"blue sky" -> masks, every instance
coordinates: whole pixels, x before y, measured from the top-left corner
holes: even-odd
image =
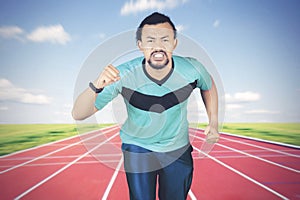
[[[300,108],[299,104],[300,96],[299,74],[300,70],[300,36],[300,2],[296,0],[254,0],[248,1],[228,0],[224,1],[210,0],[128,0],[111,2],[96,0],[85,1],[73,0],[54,1],[22,0],[0,0],[0,7],[0,123],[73,123],[70,114],[73,102],[73,96],[76,79],[85,60],[92,51],[101,43],[122,32],[135,29],[142,19],[154,11],[160,11],[170,16],[181,33],[191,38],[204,48],[214,62],[222,80],[226,98],[226,105],[225,122],[300,122]],[[110,110],[106,109],[104,113]]]

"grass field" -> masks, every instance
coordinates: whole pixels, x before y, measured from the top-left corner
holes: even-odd
[[[0,155],[5,155],[17,151],[29,148],[43,144],[55,141],[89,131],[105,127],[112,124],[96,125],[91,124],[78,126],[74,124],[2,124],[0,127]],[[220,131],[263,139],[267,140],[296,145],[300,146],[300,123],[231,123],[229,124],[224,124]],[[201,128],[205,127],[205,124],[196,125]]]
[[[0,127],[0,155],[5,155],[17,151],[37,146],[43,144],[59,140],[65,138],[77,135],[79,133],[83,133],[89,131],[94,130],[105,127],[111,124],[98,125],[94,125],[90,124],[77,126],[76,124],[2,124]]]

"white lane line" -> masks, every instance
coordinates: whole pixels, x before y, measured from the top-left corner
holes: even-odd
[[[45,160],[58,159],[72,158],[76,158],[81,155],[80,154],[78,155],[62,156],[49,156],[46,158],[44,158]],[[106,157],[117,156],[122,155],[122,153],[117,153],[115,154],[104,154],[106,155],[99,154],[95,154],[87,156],[87,157],[91,157],[92,158],[100,156],[102,157]],[[22,157],[22,158],[6,159],[1,159],[1,161],[18,161],[32,159],[37,158],[35,157]],[[0,164],[0,167],[4,167],[6,166],[1,166]],[[7,164],[6,168],[8,166]],[[99,144],[98,142],[97,144]]]
[[[194,146],[192,147],[198,151],[198,152],[203,154],[214,161],[237,174],[248,180],[261,187],[277,196],[281,198],[281,199],[288,200],[288,198],[272,189],[266,186],[252,178],[237,170],[230,166],[215,158],[204,152],[203,152],[199,149]]]
[[[66,138],[59,140],[44,144],[30,148],[26,149],[11,153],[6,155],[0,156],[0,159],[4,158],[18,154],[33,150],[43,147],[47,146],[56,145],[56,143],[58,143],[72,139],[77,138],[75,137],[87,135],[93,133],[97,131],[100,131],[98,130],[94,130],[92,131],[91,131],[81,134],[76,135]],[[117,126],[117,125],[114,126],[106,127],[102,129],[99,130],[104,131],[107,129],[111,129],[110,128]]]
[[[106,200],[114,183],[117,176],[122,165],[123,161],[123,157],[121,157],[121,158],[112,177],[108,185],[102,198],[102,200]]]
[[[244,150],[244,152],[251,153],[259,153],[259,156],[262,157],[287,157],[284,155],[277,154],[273,154],[264,150]],[[32,159],[37,158],[32,156],[32,157],[13,158],[9,159],[0,159],[0,160],[2,163],[6,163],[6,161],[19,161]],[[74,155],[70,156],[48,156],[45,158],[43,159],[49,159],[74,158],[75,158],[81,155]],[[119,154],[104,154],[106,155],[98,154],[94,154],[86,157],[97,157],[99,156],[104,157],[108,156],[107,157],[120,155],[121,153]],[[220,150],[215,150],[214,153],[216,154],[215,157],[223,157],[223,155],[221,156],[217,156],[217,154],[231,153],[233,151],[228,150],[218,151]],[[1,165],[0,163],[0,167],[11,167],[15,165]],[[239,156],[231,155],[233,156],[228,155],[228,157],[246,157],[244,156]],[[194,142],[193,144],[195,144]],[[297,151],[296,149],[295,151]]]
[[[228,136],[232,137],[245,139],[249,141],[260,142],[266,143],[268,144],[275,145],[287,148],[289,148],[289,150],[283,151],[281,151],[274,149],[253,144],[248,142],[243,142],[239,140],[231,139],[224,137],[222,137],[222,139],[243,144],[254,147],[282,154],[290,156],[299,158],[300,156],[300,155],[294,154],[293,153],[294,152],[295,152],[299,153],[300,147],[295,145],[286,144],[272,141],[264,140],[261,139],[244,136],[227,133],[221,132],[221,136]],[[205,130],[201,129],[189,129],[193,132],[201,131],[201,132]],[[290,152],[292,152],[291,153],[287,153]]]
[[[293,148],[299,150],[300,150],[300,146],[284,143],[273,141],[261,139],[247,136],[240,135],[228,133],[226,132],[220,132],[221,135],[225,135],[233,137],[246,139],[258,142],[261,142],[274,145],[277,145],[289,148]],[[189,130],[196,131],[200,131],[204,132],[204,130],[203,129],[195,128],[189,128]]]
[[[232,148],[221,144],[217,144],[220,146],[224,148],[226,148],[239,153],[262,161],[276,166],[282,168],[293,172],[300,173],[300,171],[289,167],[285,166],[269,160],[256,156],[253,155],[239,150]]]
[[[95,150],[112,139],[119,135],[119,132],[118,132],[112,136],[108,138],[104,141],[99,144],[90,150],[83,154],[79,157],[63,167],[55,172],[51,175],[46,178],[30,188],[15,198],[17,200],[23,197],[32,191],[48,181],[54,177],[68,168],[84,157],[88,155]]]
[[[75,164],[88,164],[107,163],[118,163],[119,161],[120,160],[112,159],[110,158],[115,157],[119,157],[123,154],[109,154],[101,156],[101,159],[98,158],[98,160],[90,161],[80,161]],[[28,164],[22,167],[32,167],[43,166],[47,166],[64,165],[70,163],[68,162],[49,162],[45,163],[29,164]],[[247,158],[249,157],[245,155],[227,156],[219,156],[215,155],[214,157],[218,159],[228,159],[226,158],[234,159],[232,158],[237,159]],[[56,158],[62,158],[60,159],[67,158],[76,158],[81,155],[76,155],[78,156],[59,156]],[[269,157],[267,158],[274,157],[281,157],[283,156],[273,155],[261,155],[261,157]],[[205,159],[205,158],[198,156],[194,154],[193,157],[195,159]],[[7,168],[7,167],[11,167],[11,165],[0,165],[0,167]],[[98,157],[96,156],[89,155],[84,158],[93,157]],[[56,157],[52,157],[53,159]],[[47,158],[44,159],[48,159],[48,156]]]
[[[282,165],[266,159],[256,156],[253,155],[242,151],[237,149],[232,148],[221,144],[219,143],[217,143],[215,144],[222,147],[233,151],[250,157],[265,162],[276,166],[293,172],[300,173],[300,171],[286,166]],[[204,139],[198,136],[194,136],[199,139],[204,140]]]
[[[74,146],[79,144],[83,142],[94,138],[104,134],[113,130],[118,129],[117,126],[116,128],[110,129],[93,136],[79,141],[55,150],[46,154],[40,155],[42,156],[35,157],[35,158],[19,164],[5,170],[1,171],[0,170],[0,174],[3,174],[10,171],[23,166],[30,163],[43,158],[53,154],[61,151]]]
[[[190,190],[188,194],[190,196],[191,200],[197,200],[196,196],[194,194],[190,188]]]
[[[66,156],[68,155],[60,156],[49,156],[46,158],[44,159],[59,159],[63,158],[61,159],[68,158],[76,158],[82,154],[78,154],[80,155],[74,155]],[[101,156],[101,157],[106,156],[111,157],[109,156],[113,156],[122,155],[121,151],[120,153],[110,154],[104,154],[106,155],[99,154],[95,154],[87,156],[88,157],[92,157],[90,158]],[[18,161],[32,159],[37,158],[35,157],[22,157],[24,158],[8,159],[3,159],[0,161]],[[99,144],[99,143],[100,142],[96,143]]]
[[[247,158],[250,156],[242,155],[230,155],[226,156],[214,155],[215,158],[222,159],[228,159],[226,158],[230,159],[228,158],[234,159],[232,158],[238,159]],[[260,155],[261,158],[282,158],[282,156],[276,155]],[[195,159],[201,159],[201,157],[200,156],[196,157],[198,156],[194,156]]]
[[[257,148],[263,149],[264,150],[271,151],[277,153],[282,154],[293,157],[300,158],[300,155],[297,155],[289,153],[282,151],[281,151],[274,149],[269,148],[257,145],[252,144],[250,143],[244,142],[237,140],[227,138],[223,137],[221,138],[223,139],[234,142],[241,144],[247,145],[250,146]]]
[[[226,135],[230,136],[235,137],[246,139],[265,143],[270,144],[277,145],[285,147],[292,148],[300,150],[300,146],[284,143],[273,141],[266,140],[257,138],[255,138],[247,136],[240,135],[234,134],[223,132],[221,132],[222,135]]]
[[[114,160],[104,160],[98,161],[100,160],[88,161],[80,161],[76,163],[75,164],[75,165],[86,164],[97,164],[102,163],[106,164],[111,163],[117,163],[120,161],[116,159]],[[29,164],[23,167],[45,167],[43,166],[47,167],[50,166],[65,165],[69,163],[70,162],[52,162],[48,163],[33,164]]]

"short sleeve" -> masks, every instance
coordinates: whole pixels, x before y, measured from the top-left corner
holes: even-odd
[[[107,86],[97,95],[95,103],[95,107],[99,110],[101,110],[103,108],[119,94],[118,84],[117,82],[115,83]]]
[[[202,90],[209,90],[212,86],[212,79],[210,75],[204,66],[197,60],[193,58],[187,58],[187,59],[194,67],[196,71],[196,77],[197,83],[196,87],[200,88]]]

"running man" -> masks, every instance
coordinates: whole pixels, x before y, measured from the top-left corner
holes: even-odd
[[[218,99],[217,90],[213,80],[202,64],[193,58],[177,56],[172,54],[177,45],[176,30],[175,26],[168,16],[156,12],[143,19],[136,32],[137,46],[144,55],[117,66],[107,65],[95,81],[91,82],[89,86],[75,101],[72,113],[74,120],[84,120],[100,110],[119,94],[123,96],[128,116],[120,131],[126,176],[131,200],[154,200],[156,196],[156,185],[159,185],[158,193],[159,199],[180,200],[186,199],[192,182],[193,170],[192,147],[189,140],[187,113],[187,104],[189,96],[195,88],[199,87],[209,120],[209,124],[205,130],[208,142],[213,143],[217,142],[219,138],[218,129]]]

